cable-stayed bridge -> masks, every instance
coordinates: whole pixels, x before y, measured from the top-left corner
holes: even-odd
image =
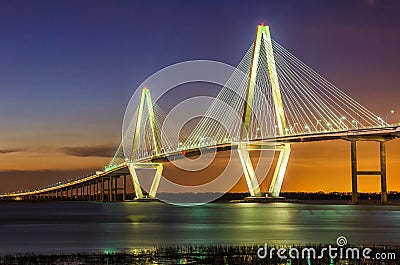
[[[42,199],[47,198],[110,201],[116,200],[118,194],[122,191],[122,200],[126,198],[127,175],[131,178],[137,199],[157,197],[157,192],[165,163],[191,156],[197,156],[203,152],[221,152],[230,150],[238,153],[243,172],[251,197],[278,197],[281,189],[290,155],[290,145],[301,142],[343,139],[351,142],[352,188],[352,203],[358,203],[357,180],[359,175],[377,175],[381,177],[381,201],[386,203],[386,159],[385,142],[400,137],[400,124],[390,124],[350,97],[320,75],[271,38],[269,26],[259,25],[253,43],[215,99],[204,116],[188,134],[182,134],[179,128],[167,125],[168,115],[157,103],[152,100],[150,88],[143,88],[136,114],[129,125],[127,132],[112,161],[104,169],[86,177],[31,190],[14,192],[0,195],[4,199]],[[251,150],[273,150],[278,153],[269,190],[262,192],[250,156]],[[358,171],[356,147],[357,141],[378,141],[380,145],[380,163],[381,167],[379,171]],[[148,195],[144,194],[136,171],[144,169],[156,169]],[[118,185],[118,180],[122,177],[123,185]],[[177,135],[181,137],[171,137]]]

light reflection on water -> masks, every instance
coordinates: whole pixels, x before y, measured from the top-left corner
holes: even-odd
[[[330,244],[334,245],[338,236],[346,236],[350,244],[377,244],[400,245],[400,206],[360,205],[328,205],[306,204],[212,204],[190,207],[181,207],[158,203],[96,203],[74,202],[49,202],[45,203],[0,203],[0,249],[1,253],[42,252],[78,252],[113,249],[127,249],[150,248],[157,246],[196,244],[206,245],[243,244],[296,245],[319,244]]]

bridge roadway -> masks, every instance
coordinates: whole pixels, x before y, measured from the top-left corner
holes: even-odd
[[[126,178],[130,173],[127,161],[117,166],[112,167],[102,171],[98,171],[94,174],[83,178],[70,181],[63,183],[60,182],[50,186],[27,191],[23,191],[0,194],[0,199],[7,200],[39,200],[48,199],[71,200],[116,201],[119,198],[118,191],[122,191],[122,200],[126,200]],[[287,143],[296,143],[335,140],[362,141],[388,141],[396,138],[400,138],[400,125],[380,128],[374,128],[332,132],[325,132],[305,134],[292,135],[251,140],[248,145],[249,150],[253,150],[268,149],[273,150],[276,145]],[[182,150],[161,154],[150,159],[145,159],[135,162],[135,164],[140,164],[141,168],[154,168],[154,164],[167,162],[171,160],[181,159],[185,157],[197,156],[202,153],[213,152],[220,152],[237,149],[238,142],[233,142],[229,143],[225,143],[210,147],[205,147]],[[122,177],[123,182],[122,187],[119,187],[118,180]]]

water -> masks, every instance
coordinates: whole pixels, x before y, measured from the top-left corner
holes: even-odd
[[[350,244],[400,245],[400,206],[360,205],[287,204],[283,203],[265,204],[226,204],[218,203],[192,207],[182,207],[154,202],[144,203],[127,202],[123,203],[55,202],[30,202],[28,203],[0,203],[0,253],[25,253],[80,252],[111,251],[115,249],[133,250],[158,246],[173,246],[189,244],[211,245],[240,244],[313,244],[336,244],[337,236],[345,236]]]

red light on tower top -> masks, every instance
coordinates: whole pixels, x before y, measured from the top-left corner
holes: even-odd
[[[260,25],[261,26],[265,26],[265,22],[264,21],[260,22],[259,26]]]

